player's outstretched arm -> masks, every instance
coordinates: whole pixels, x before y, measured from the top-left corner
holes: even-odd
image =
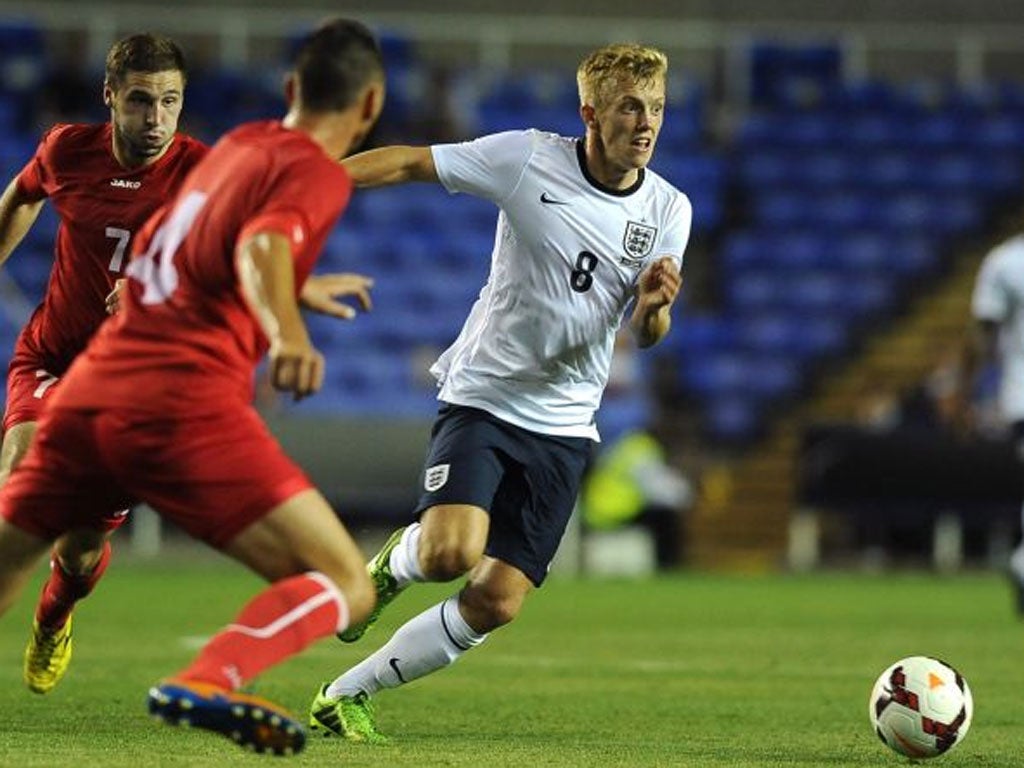
[[[10,182],[0,197],[0,264],[4,263],[32,226],[37,218],[45,199],[31,200],[25,197],[21,191],[15,179]]]
[[[278,390],[292,393],[297,400],[314,393],[322,387],[324,372],[323,356],[312,346],[295,297],[293,263],[289,239],[283,235],[272,232],[257,232],[242,242],[236,250],[237,267],[242,294],[269,341],[269,371],[272,385]]]
[[[367,151],[345,158],[342,162],[357,187],[372,187],[390,185],[413,181],[439,181],[430,147],[390,146]]]
[[[679,292],[681,285],[681,275],[675,261],[670,257],[662,257],[651,264],[641,276],[638,284],[636,304],[630,320],[630,327],[639,347],[649,347],[660,341],[669,331],[671,324],[671,308]]]

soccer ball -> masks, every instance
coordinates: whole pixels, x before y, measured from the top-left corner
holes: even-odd
[[[869,718],[880,739],[898,753],[917,759],[933,757],[944,753],[963,740],[970,726],[973,712],[973,699],[966,681],[956,670],[943,661],[931,657],[913,656],[898,661],[885,670],[876,681],[869,700]]]

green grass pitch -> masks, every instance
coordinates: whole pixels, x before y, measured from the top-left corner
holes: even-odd
[[[392,746],[373,748],[314,737],[292,764],[316,766],[674,766],[745,768],[752,766],[869,767],[910,764],[881,745],[868,725],[867,698],[875,677],[892,661],[909,654],[944,657],[967,677],[976,699],[975,721],[964,743],[934,762],[937,766],[1024,766],[1024,667],[1021,663],[1022,624],[1012,612],[1008,586],[994,574],[974,574],[944,578],[921,574],[878,576],[826,573],[810,576],[732,577],[687,574],[642,581],[553,580],[529,600],[519,620],[446,671],[378,697],[380,727],[395,738]],[[33,696],[21,683],[21,654],[39,581],[33,581],[14,610],[0,621],[0,766],[232,766],[279,760],[247,754],[219,736],[169,727],[149,720],[143,703],[148,685],[186,663],[200,639],[230,619],[260,582],[235,564],[204,558],[194,563],[133,563],[117,557],[102,585],[76,614],[75,660],[65,681],[50,696]],[[303,714],[317,686],[377,646],[393,626],[452,591],[432,585],[410,590],[389,609],[379,627],[353,647],[327,639],[258,680],[257,691]]]

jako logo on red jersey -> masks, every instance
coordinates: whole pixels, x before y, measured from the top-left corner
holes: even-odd
[[[121,179],[111,179],[110,186],[114,187],[132,189],[139,189],[141,186],[141,182]]]

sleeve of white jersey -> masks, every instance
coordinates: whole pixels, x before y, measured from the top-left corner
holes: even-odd
[[[440,181],[450,193],[466,193],[489,200],[499,205],[509,198],[520,182],[522,175],[533,152],[535,135],[533,131],[512,131],[490,135],[466,142],[436,145],[431,147],[435,167]]]
[[[665,225],[664,235],[659,256],[672,256],[677,262],[678,266],[682,271],[685,250],[691,233],[693,211],[691,203],[686,195],[679,192],[671,209],[671,215]]]
[[[1004,271],[1006,253],[1005,249],[1011,246],[1005,245],[992,252],[984,259],[976,280],[972,297],[971,310],[975,319],[997,322],[1003,322],[1010,312],[1010,302],[1007,292]]]

